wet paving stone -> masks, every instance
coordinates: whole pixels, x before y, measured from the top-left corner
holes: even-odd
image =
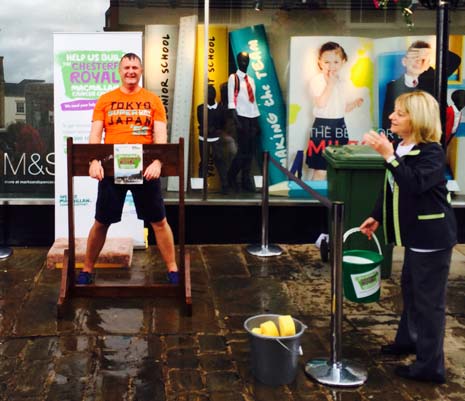
[[[283,280],[295,280],[302,276],[303,272],[299,264],[295,263],[295,260],[286,252],[284,252],[279,256],[272,258],[260,258],[245,252],[245,258],[247,262],[247,267],[252,277],[271,277]]]
[[[206,374],[206,383],[207,387],[210,392],[218,392],[226,390],[233,391],[241,391],[243,385],[238,374],[234,372],[224,371],[219,371],[215,372],[211,372]]]
[[[210,397],[210,401],[246,401],[246,399],[244,395],[240,393],[221,392],[217,393],[213,392],[215,393],[211,393]]]
[[[199,361],[197,353],[194,349],[180,348],[182,349],[172,349],[167,352],[166,360],[166,364],[169,368],[192,369],[196,369],[199,365]]]
[[[167,350],[183,348],[194,348],[198,349],[199,348],[197,339],[193,336],[181,335],[183,336],[175,335],[168,335],[170,336],[165,336],[164,339],[165,345]]]
[[[115,374],[106,370],[102,371],[95,390],[95,398],[105,400],[124,401],[128,398],[129,388],[129,376],[116,374]]]
[[[211,400],[209,396],[205,394],[200,393],[186,393],[182,394],[177,394],[169,396],[168,395],[167,401],[209,401]]]
[[[285,386],[272,387],[272,386],[265,385],[257,381],[256,381],[250,386],[249,390],[252,395],[254,400],[259,401],[292,401],[292,395],[287,387]]]
[[[211,352],[226,351],[226,341],[223,336],[211,335],[199,335],[198,339],[200,347],[200,352]]]
[[[220,246],[202,246],[202,253],[208,267],[208,272],[210,277],[231,276],[247,276],[248,274],[245,261],[241,252],[239,246],[232,246],[226,251]]]
[[[302,270],[294,264],[289,261],[288,263],[277,264],[269,262],[263,262],[259,264],[249,264],[248,268],[252,277],[258,277],[262,278],[269,277],[278,278],[284,280],[298,280],[302,275]]]
[[[47,337],[43,338],[39,338],[29,341],[26,349],[24,352],[24,359],[26,362],[30,361],[43,360],[47,360],[51,359],[57,347],[57,339],[53,337]]]
[[[145,333],[148,322],[145,321],[144,308],[144,300],[131,300],[125,304],[121,300],[112,303],[107,300],[94,300],[87,308],[82,328],[85,333],[98,334],[112,333],[113,334],[132,334]]]
[[[266,278],[257,280],[253,280],[246,278],[231,277],[229,278],[219,278],[212,280],[212,284],[215,295],[218,299],[221,310],[226,314],[247,314],[251,316],[264,313],[278,313],[294,314],[298,312],[290,303],[279,282]]]
[[[394,374],[395,364],[413,362],[414,357],[403,359],[379,355],[379,346],[394,339],[401,309],[400,276],[402,252],[396,252],[391,278],[383,280],[380,301],[368,305],[343,301],[342,357],[359,363],[367,369],[368,379],[364,385],[351,389],[335,389],[320,384],[306,375],[304,369],[307,361],[318,358],[329,359],[331,354],[330,271],[328,264],[322,263],[318,250],[312,245],[283,245],[283,255],[275,258],[258,258],[248,254],[244,245],[190,245],[193,277],[193,316],[186,316],[182,300],[167,298],[145,299],[74,299],[63,320],[57,321],[55,317],[60,271],[44,269],[46,249],[20,249],[0,267],[0,401],[279,401],[464,401],[465,381],[463,370],[465,363],[465,290],[463,268],[465,264],[465,245],[461,250],[451,271],[448,296],[445,348],[448,383],[440,386],[403,380]],[[256,380],[251,369],[250,335],[243,327],[248,317],[267,313],[291,315],[307,326],[299,338],[303,353],[299,359],[296,378],[292,383],[276,387],[265,385]],[[163,279],[164,267],[157,251],[150,247],[148,252],[136,252],[134,268],[123,270],[112,269],[98,272],[99,280],[135,282],[148,279]]]
[[[149,401],[156,400],[165,401],[165,386],[164,384],[162,367],[160,363],[156,363],[149,359],[144,359],[140,365],[137,373],[133,380],[134,393],[136,401]]]
[[[200,391],[204,387],[201,374],[199,370],[177,369],[171,369],[168,373],[169,384],[172,391],[178,393],[182,393],[188,391]]]
[[[29,340],[22,338],[13,338],[9,339],[0,341],[0,356],[7,358],[18,358],[19,353],[27,346]]]
[[[141,363],[148,355],[147,342],[145,338],[128,336],[106,336],[99,339],[97,346],[99,347],[100,361],[100,368],[113,372],[121,372],[121,374],[129,373],[133,377],[137,372]]]
[[[241,341],[230,341],[229,344],[233,358],[237,361],[249,361],[250,357],[250,343],[248,339],[247,340]]]
[[[212,353],[204,355],[200,355],[199,359],[200,361],[200,365],[203,370],[207,372],[212,371],[227,371],[235,369],[233,363],[229,356],[225,354],[210,354]]]
[[[35,397],[39,398],[43,391],[48,374],[48,367],[49,361],[43,360],[42,361],[22,362],[17,368],[14,373],[14,377],[11,379],[7,389],[7,399],[13,394],[18,397]]]
[[[206,301],[202,299],[196,299],[193,306],[193,316],[190,317],[186,316],[185,311],[181,305],[174,300],[166,299],[158,299],[156,305],[154,315],[154,320],[152,325],[154,333],[161,335],[182,334],[191,334],[197,332],[208,332],[213,333],[221,331],[218,322],[213,304],[211,300]]]

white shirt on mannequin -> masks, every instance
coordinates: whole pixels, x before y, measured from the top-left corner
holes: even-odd
[[[230,74],[228,81],[228,109],[236,109],[238,115],[243,117],[252,118],[258,117],[260,115],[256,101],[250,102],[247,89],[247,85],[244,78],[246,74],[239,70],[238,69],[236,73],[239,80],[239,90],[237,96],[237,103],[234,98],[235,82],[235,74]],[[251,86],[253,90],[255,97],[255,83],[253,78],[248,75],[248,79]]]

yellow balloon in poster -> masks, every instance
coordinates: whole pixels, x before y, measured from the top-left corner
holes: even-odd
[[[368,88],[370,96],[370,108],[371,120],[374,121],[374,109],[373,111],[374,99],[373,87],[374,77],[374,64],[372,60],[368,55],[369,49],[363,48],[358,50],[357,61],[352,67],[350,73],[350,77],[351,81],[355,87],[362,88]]]

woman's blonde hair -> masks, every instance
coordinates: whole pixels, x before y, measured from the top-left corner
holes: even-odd
[[[405,93],[396,98],[395,104],[398,108],[405,111],[409,115],[412,129],[412,133],[417,143],[421,143],[440,142],[442,132],[439,109],[438,103],[434,97],[428,93],[423,91],[412,91],[414,92]]]

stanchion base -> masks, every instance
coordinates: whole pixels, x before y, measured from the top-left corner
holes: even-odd
[[[367,373],[365,369],[356,363],[345,360],[337,363],[331,363],[327,360],[321,359],[315,359],[307,362],[305,366],[305,373],[312,378],[324,385],[345,387],[358,386],[364,384],[367,379]]]
[[[253,255],[256,256],[266,257],[271,256],[276,256],[281,255],[283,251],[282,248],[276,245],[270,245],[266,246],[258,244],[253,244],[246,247],[248,253]]]
[[[0,246],[0,259],[5,259],[11,256],[12,252],[12,248],[4,246]]]

